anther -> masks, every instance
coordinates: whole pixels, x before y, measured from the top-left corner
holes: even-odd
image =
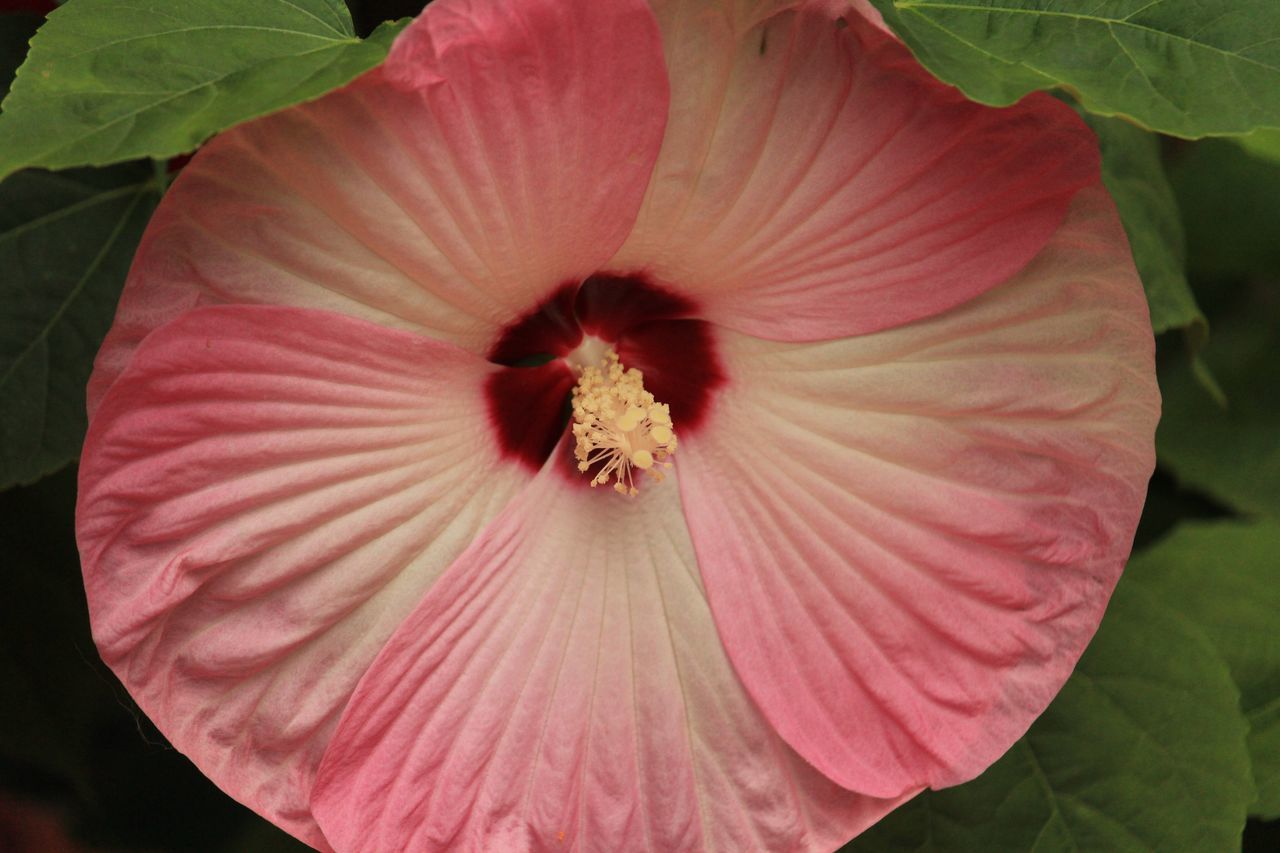
[[[591,481],[592,487],[605,484],[612,478],[614,491],[632,496],[638,493],[632,469],[644,471],[657,483],[663,479],[662,469],[672,467],[669,458],[676,451],[677,441],[667,405],[658,402],[643,386],[643,375],[639,370],[624,368],[611,348],[597,366],[590,365],[583,367],[572,397],[573,422],[572,431],[576,441],[575,452],[579,471],[586,472],[599,465]]]

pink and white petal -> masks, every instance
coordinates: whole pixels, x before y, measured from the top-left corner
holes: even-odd
[[[847,7],[851,7],[864,18],[878,28],[891,34],[892,32],[885,22],[883,16],[874,6],[869,0],[840,0],[840,2],[844,2]]]
[[[976,776],[1019,737],[1058,691],[1095,630],[1129,551],[1154,460],[1153,437],[1159,408],[1147,307],[1112,202],[1099,187],[1079,194],[1067,221],[1032,264],[1010,282],[944,315],[863,337],[808,344],[770,342],[724,331],[719,340],[729,380],[702,430],[683,439],[677,463],[692,537],[720,635],[746,688],[787,742],[827,776],[850,789],[888,798],[922,785],[946,787]]]
[[[629,233],[660,146],[669,99],[657,23],[643,0],[437,0],[397,40],[385,65],[331,95],[231,130],[202,149],[182,173],[160,207],[137,257],[90,393],[95,405],[146,333],[192,307],[212,302],[269,303],[330,309],[413,330],[483,353],[496,339],[499,328],[526,313],[564,282],[580,280],[605,264]]]
[[[805,2],[742,32],[737,4],[673,0],[657,7],[670,69],[672,112],[662,151],[634,232],[609,266],[642,271],[701,304],[701,316],[741,332],[776,340],[816,340],[870,332],[940,313],[993,287],[1026,265],[1058,227],[1074,194],[1099,176],[1094,136],[1070,108],[1043,94],[1002,111],[974,104],[924,72],[901,44],[844,3]]]
[[[704,14],[698,7],[726,20],[730,23],[734,31],[740,34],[748,31],[764,20],[780,12],[803,4],[806,0],[649,0],[663,25],[664,41],[669,41],[677,31],[670,24],[691,13],[698,15]]]
[[[226,792],[310,844],[327,846],[306,804],[321,754],[355,685],[380,648],[436,578],[533,475],[501,460],[489,430],[476,428],[488,415],[482,386],[495,367],[455,347],[330,312],[264,306],[219,306],[193,311],[150,335],[106,397],[89,431],[80,467],[77,529],[94,637],[104,658],[159,729]]]
[[[338,849],[402,850],[831,850],[868,826],[901,801],[875,799],[841,790],[788,749],[750,701],[728,662],[712,624],[674,482],[652,485],[631,501],[608,490],[589,490],[569,468],[566,446],[441,579],[395,635],[361,681],[323,760],[312,803],[319,825]]]

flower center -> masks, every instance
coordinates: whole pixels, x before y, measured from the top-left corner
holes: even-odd
[[[677,443],[668,406],[655,400],[654,395],[644,388],[642,371],[624,368],[614,350],[609,348],[597,364],[584,366],[572,395],[572,433],[575,439],[574,453],[579,471],[585,473],[595,470],[590,482],[593,487],[607,483],[613,476],[615,491],[631,496],[638,494],[633,469],[641,469],[657,483],[664,479],[663,468],[671,467],[669,459],[676,449]]]
[[[534,472],[552,461],[567,477],[582,485],[612,482],[616,490],[634,495],[638,469],[659,480],[675,448],[673,419],[686,439],[704,425],[713,397],[727,380],[717,357],[711,326],[698,318],[698,305],[639,274],[598,273],[581,282],[565,283],[535,308],[503,330],[487,357],[502,368],[491,374],[485,388],[491,424],[502,455]],[[596,399],[595,409],[586,408],[588,399]],[[634,408],[644,416],[627,415]],[[661,406],[655,417],[649,410]]]

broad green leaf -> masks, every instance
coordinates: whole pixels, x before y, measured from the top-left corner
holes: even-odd
[[[1172,329],[1187,329],[1194,340],[1202,342],[1207,330],[1206,320],[1196,303],[1185,274],[1185,252],[1184,237],[1175,197],[1163,170],[1159,139],[1154,135],[1122,120],[1091,116],[1085,118],[1099,138],[1103,161],[1103,180],[1119,209],[1147,295],[1154,332],[1159,333]]]
[[[969,97],[987,104],[1008,105],[1033,90],[1059,88],[1073,93],[1090,113],[1127,116],[1150,129],[1184,137],[1246,133],[1258,127],[1280,127],[1280,4],[1272,0],[1123,0],[1087,3],[1076,0],[871,0],[892,27],[936,76],[961,88]]]
[[[130,261],[159,194],[151,166],[134,164],[108,170],[59,173],[26,170],[0,183],[0,327],[0,488],[36,480],[77,457],[85,428],[84,390],[96,351],[108,329]]]
[[[1237,141],[1248,151],[1252,154],[1280,163],[1280,129],[1272,129],[1268,128],[1259,130],[1245,136],[1239,137]]]
[[[956,788],[922,794],[845,847],[847,853],[967,853],[974,851],[1072,851],[1216,853],[1238,847],[1248,805],[1254,796],[1246,744],[1247,729],[1228,670],[1205,635],[1139,585],[1125,579],[1117,589],[1100,630],[1061,693],[1020,742],[976,780]]]
[[[1158,544],[1135,557],[1125,572],[1166,604],[1204,631],[1226,662],[1241,693],[1241,704],[1251,727],[1249,742],[1259,799],[1251,811],[1266,819],[1280,818],[1280,522],[1220,522],[1185,524]]]
[[[60,168],[113,163],[144,157],[164,158],[192,150],[211,135],[238,123],[320,95],[347,82],[383,60],[397,27],[385,27],[363,42],[353,34],[350,16],[341,0],[184,0],[160,5],[125,3],[114,0],[76,0],[54,11],[37,34],[0,113],[0,178],[24,167]]]

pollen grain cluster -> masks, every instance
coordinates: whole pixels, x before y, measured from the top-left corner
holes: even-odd
[[[633,469],[641,469],[658,483],[663,479],[663,469],[671,467],[669,459],[676,449],[677,442],[667,404],[660,403],[644,388],[642,371],[624,368],[615,352],[610,348],[597,366],[584,366],[572,396],[573,434],[576,440],[575,453],[579,470],[585,473],[599,465],[591,480],[592,487],[607,483],[612,477],[614,491],[634,497],[638,492]]]

